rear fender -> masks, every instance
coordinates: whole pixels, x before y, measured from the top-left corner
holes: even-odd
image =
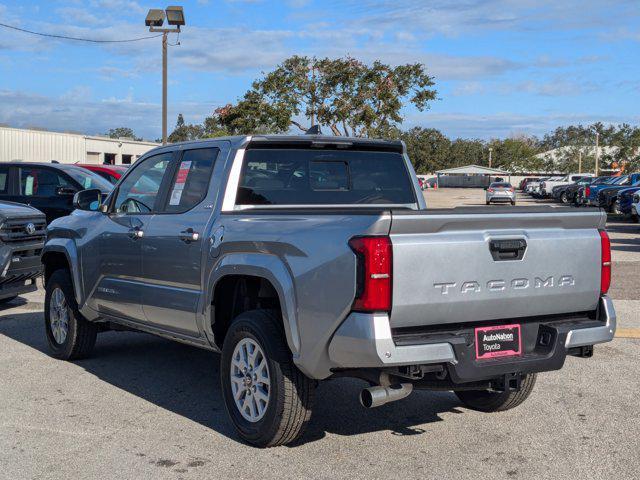
[[[296,312],[296,304],[292,277],[289,270],[279,257],[273,255],[254,253],[233,253],[225,256],[220,260],[212,271],[209,277],[205,308],[210,308],[212,303],[216,285],[224,277],[230,275],[247,275],[264,278],[272,284],[278,295],[281,308],[286,339],[295,360],[300,352],[300,340]],[[212,341],[213,333],[210,322],[205,321],[204,330]],[[204,318],[210,318],[205,312]]]

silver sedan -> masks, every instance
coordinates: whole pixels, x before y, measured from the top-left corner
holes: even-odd
[[[486,204],[488,205],[493,202],[509,202],[514,206],[516,202],[516,196],[515,189],[510,183],[504,182],[492,182],[486,190]]]

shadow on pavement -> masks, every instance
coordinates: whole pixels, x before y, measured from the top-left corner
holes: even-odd
[[[92,358],[74,362],[101,380],[154,404],[212,429],[238,442],[233,426],[227,417],[219,386],[219,356],[214,353],[140,333],[124,332],[100,333]],[[328,433],[347,436],[387,430],[396,435],[417,435],[425,432],[421,425],[442,420],[438,415],[445,412],[462,413],[455,408],[461,405],[452,393],[417,391],[406,399],[372,410],[360,406],[357,399],[361,389],[367,385],[362,381],[342,378],[321,383],[317,391],[314,413],[306,433],[298,444],[309,443],[322,438]],[[0,315],[0,334],[45,353],[49,353],[42,326],[42,316],[36,313],[8,313]]]

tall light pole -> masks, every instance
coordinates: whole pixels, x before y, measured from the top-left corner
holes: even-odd
[[[595,147],[596,145],[595,160],[595,177],[598,177],[599,171],[599,132],[596,132],[596,140]]]
[[[493,167],[492,166],[492,154],[493,148],[491,147],[489,147],[489,168]]]
[[[185,25],[185,20],[182,6],[169,6],[165,10],[157,9],[150,9],[145,20],[145,25],[149,27],[149,31],[162,33],[162,124],[162,141],[163,145],[167,143],[167,73],[168,62],[167,57],[168,33],[180,33],[180,27]],[[167,24],[175,26],[175,28],[162,28],[165,18],[166,13]]]

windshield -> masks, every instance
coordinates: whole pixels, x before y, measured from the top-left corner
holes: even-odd
[[[104,192],[110,192],[114,186],[109,182],[93,172],[80,168],[70,167],[63,170],[65,172],[81,185],[85,189],[98,189]]]

